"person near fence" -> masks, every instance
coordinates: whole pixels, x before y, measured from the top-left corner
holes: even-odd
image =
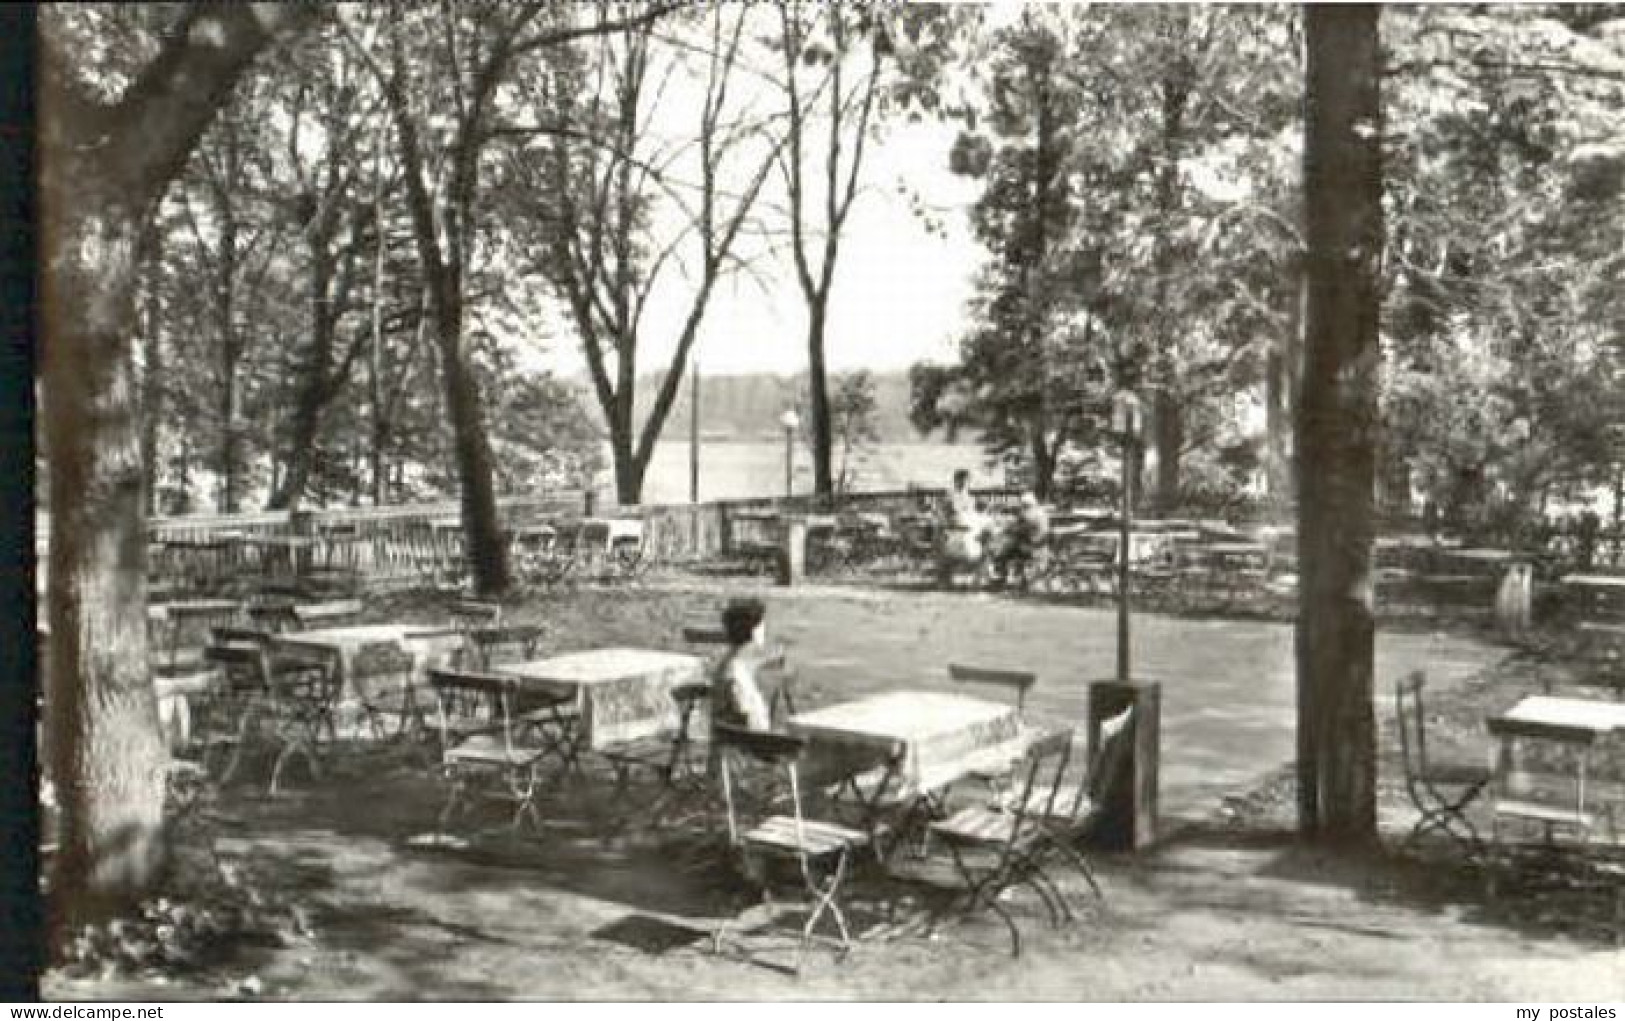
[[[974,566],[980,571],[987,546],[990,531],[988,518],[979,508],[969,486],[969,471],[961,469],[955,471],[945,510],[944,526],[938,556],[939,579],[945,583],[951,581],[954,565]]]
[[[1600,528],[1600,519],[1594,511],[1587,509],[1579,517],[1576,529],[1576,553],[1581,570],[1590,570],[1595,561],[1598,548],[1598,535]]]
[[[993,551],[994,582],[1001,585],[1009,581],[1012,568],[1023,578],[1040,545],[1049,534],[1049,515],[1032,492],[1028,491],[1022,494],[1019,505],[1007,514],[1004,526],[998,536]]]

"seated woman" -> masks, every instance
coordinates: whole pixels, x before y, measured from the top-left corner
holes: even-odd
[[[983,570],[987,544],[992,532],[991,523],[977,505],[969,486],[969,471],[955,470],[952,487],[943,510],[943,530],[938,540],[937,557],[938,582],[945,586],[951,586],[958,569],[969,569],[980,575]]]
[[[1046,540],[1049,530],[1049,516],[1032,492],[1024,492],[1019,507],[1008,513],[993,554],[994,579],[999,585],[1007,582],[1013,570],[1024,584],[1027,570],[1034,560],[1039,546]]]
[[[764,731],[771,729],[771,713],[760,686],[760,672],[770,658],[765,642],[765,605],[758,598],[731,600],[722,612],[722,626],[729,648],[713,667],[711,681],[713,721]]]

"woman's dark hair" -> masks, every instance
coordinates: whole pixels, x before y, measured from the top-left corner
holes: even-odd
[[[765,604],[758,598],[738,598],[730,601],[722,612],[722,626],[728,642],[731,646],[740,646],[749,642],[757,625],[765,618]]]

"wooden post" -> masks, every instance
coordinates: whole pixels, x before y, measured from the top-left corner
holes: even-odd
[[[805,575],[805,560],[807,525],[805,518],[792,515],[787,512],[784,516],[779,564],[778,584],[789,586],[796,583]]]
[[[1132,748],[1119,785],[1102,793],[1105,802],[1093,839],[1094,846],[1109,850],[1133,850],[1148,846],[1155,840],[1159,797],[1160,715],[1160,684],[1156,682],[1104,680],[1089,685],[1088,728],[1091,757],[1100,744],[1100,728],[1103,721],[1131,706],[1134,710],[1132,725]]]

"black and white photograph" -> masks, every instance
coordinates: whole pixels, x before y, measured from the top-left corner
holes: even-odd
[[[904,3],[891,0],[445,0],[18,4],[7,17],[5,131],[34,210],[8,230],[6,468],[19,512],[4,745],[7,888],[0,900],[0,999],[64,1003],[534,1001],[1620,1003],[1625,982],[1625,4]]]

